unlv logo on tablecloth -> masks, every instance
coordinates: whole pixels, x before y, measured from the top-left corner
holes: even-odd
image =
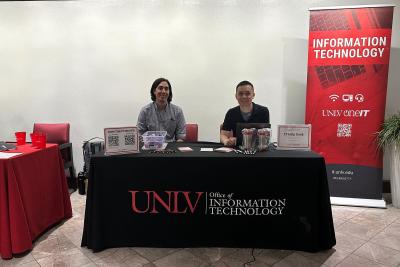
[[[132,201],[132,211],[135,213],[151,213],[153,214],[162,212],[163,213],[181,214],[190,213],[194,213],[204,192],[175,191],[162,191],[158,192],[154,191],[128,191],[131,193]]]

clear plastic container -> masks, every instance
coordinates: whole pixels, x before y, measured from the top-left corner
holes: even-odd
[[[248,150],[252,151],[254,150],[255,142],[254,133],[255,135],[256,129],[254,128],[249,128],[251,129],[245,128],[243,129],[242,130],[242,144],[241,149],[244,150]]]
[[[270,142],[271,132],[272,131],[268,128],[261,128],[263,129],[258,129],[257,133],[258,139],[258,143],[257,147],[258,151],[263,151],[267,150]]]
[[[145,149],[161,149],[163,146],[167,132],[165,131],[147,131],[142,135]]]

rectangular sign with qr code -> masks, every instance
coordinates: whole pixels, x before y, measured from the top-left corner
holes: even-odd
[[[311,124],[290,124],[288,125],[278,125],[277,149],[286,150],[311,150]]]
[[[139,151],[139,144],[138,131],[137,127],[116,127],[112,128],[104,128],[105,151],[105,155],[123,154],[138,153]]]

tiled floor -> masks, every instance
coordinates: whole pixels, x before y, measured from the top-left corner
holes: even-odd
[[[143,266],[147,267],[154,266],[168,267],[183,266],[242,266],[252,259],[252,249],[212,248],[186,248],[182,249],[158,248],[120,248],[110,249],[97,253],[93,253],[89,250],[80,246],[85,205],[85,197],[76,192],[71,195],[74,217],[46,233],[35,242],[33,250],[23,255],[18,255],[11,260],[5,261],[0,259],[0,266]],[[332,206],[337,243],[333,249],[315,254],[297,251],[258,249],[253,251],[256,261],[245,266],[275,266],[279,267],[296,266],[358,266],[362,267],[375,266],[400,266],[400,209],[396,209],[389,205],[388,209],[381,209],[335,206]]]

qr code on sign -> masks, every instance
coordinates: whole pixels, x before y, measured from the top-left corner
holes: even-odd
[[[135,145],[135,142],[134,135],[125,135],[125,145]]]
[[[351,137],[351,132],[352,124],[340,124],[339,122],[337,130],[337,137]]]
[[[117,135],[109,135],[108,138],[108,142],[109,146],[119,146],[119,136]]]

